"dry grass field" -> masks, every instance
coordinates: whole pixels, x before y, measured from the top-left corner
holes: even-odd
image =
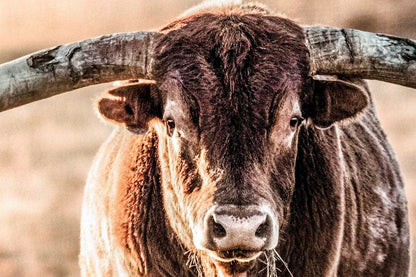
[[[0,114],[0,276],[78,276],[79,224],[84,181],[95,153],[112,128],[97,117],[94,108],[94,101],[108,85],[101,85],[76,91],[5,112]],[[39,49],[108,33],[155,29],[167,23],[187,8],[198,2],[189,0],[176,1],[170,0],[143,1],[139,0],[74,0],[70,1],[50,0],[22,0],[18,1],[0,0],[0,63]],[[342,27],[350,27],[416,38],[416,0],[369,0],[275,1],[269,0],[261,2],[303,24],[320,24]],[[411,219],[412,239],[416,243],[416,91],[398,86],[372,81],[370,85],[374,96],[379,117],[397,155],[406,185]],[[416,276],[416,267],[413,263],[411,276]],[[412,252],[416,258],[416,247]]]

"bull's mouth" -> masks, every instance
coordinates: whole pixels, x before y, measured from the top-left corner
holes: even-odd
[[[242,262],[244,263],[253,261],[257,259],[262,253],[261,251],[255,251],[236,249],[232,249],[234,250],[229,250],[213,252],[210,252],[210,256],[214,259],[218,261],[226,263],[231,262]]]
[[[232,250],[220,251],[210,252],[210,255],[216,265],[218,269],[222,273],[221,276],[234,277],[240,277],[247,276],[247,272],[248,272],[255,266],[257,259],[263,252],[237,249]]]

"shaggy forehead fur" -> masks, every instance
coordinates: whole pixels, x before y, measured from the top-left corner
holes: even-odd
[[[194,122],[201,134],[201,140],[210,154],[209,160],[213,163],[224,162],[218,166],[233,168],[233,176],[239,175],[236,171],[244,166],[245,162],[258,159],[261,155],[265,134],[272,123],[275,106],[285,93],[298,93],[303,98],[303,85],[307,72],[307,50],[304,44],[304,36],[301,28],[288,20],[257,12],[244,14],[241,10],[237,13],[217,14],[210,13],[200,14],[174,22],[164,29],[165,35],[158,43],[156,49],[155,68],[157,82],[162,83],[170,78],[176,79],[180,85],[185,99],[189,99]]]

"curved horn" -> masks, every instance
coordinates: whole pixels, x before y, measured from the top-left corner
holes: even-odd
[[[155,33],[149,32],[135,32],[108,35],[55,47],[47,50],[43,50],[0,65],[0,111],[2,111],[68,91],[90,85],[119,80],[137,78],[151,78],[153,43]]]
[[[373,79],[380,80],[416,88],[416,40],[401,38],[383,34],[378,34],[350,29],[341,29],[326,27],[305,27],[304,31],[306,35],[306,42],[310,52],[310,75],[340,75],[353,76],[368,79]]]

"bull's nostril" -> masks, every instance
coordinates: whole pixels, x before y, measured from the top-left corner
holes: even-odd
[[[254,236],[262,238],[267,237],[270,231],[270,225],[269,220],[266,220],[265,222],[260,225],[257,229]]]
[[[226,236],[226,231],[222,225],[215,222],[213,222],[213,236],[217,238],[222,238]]]

